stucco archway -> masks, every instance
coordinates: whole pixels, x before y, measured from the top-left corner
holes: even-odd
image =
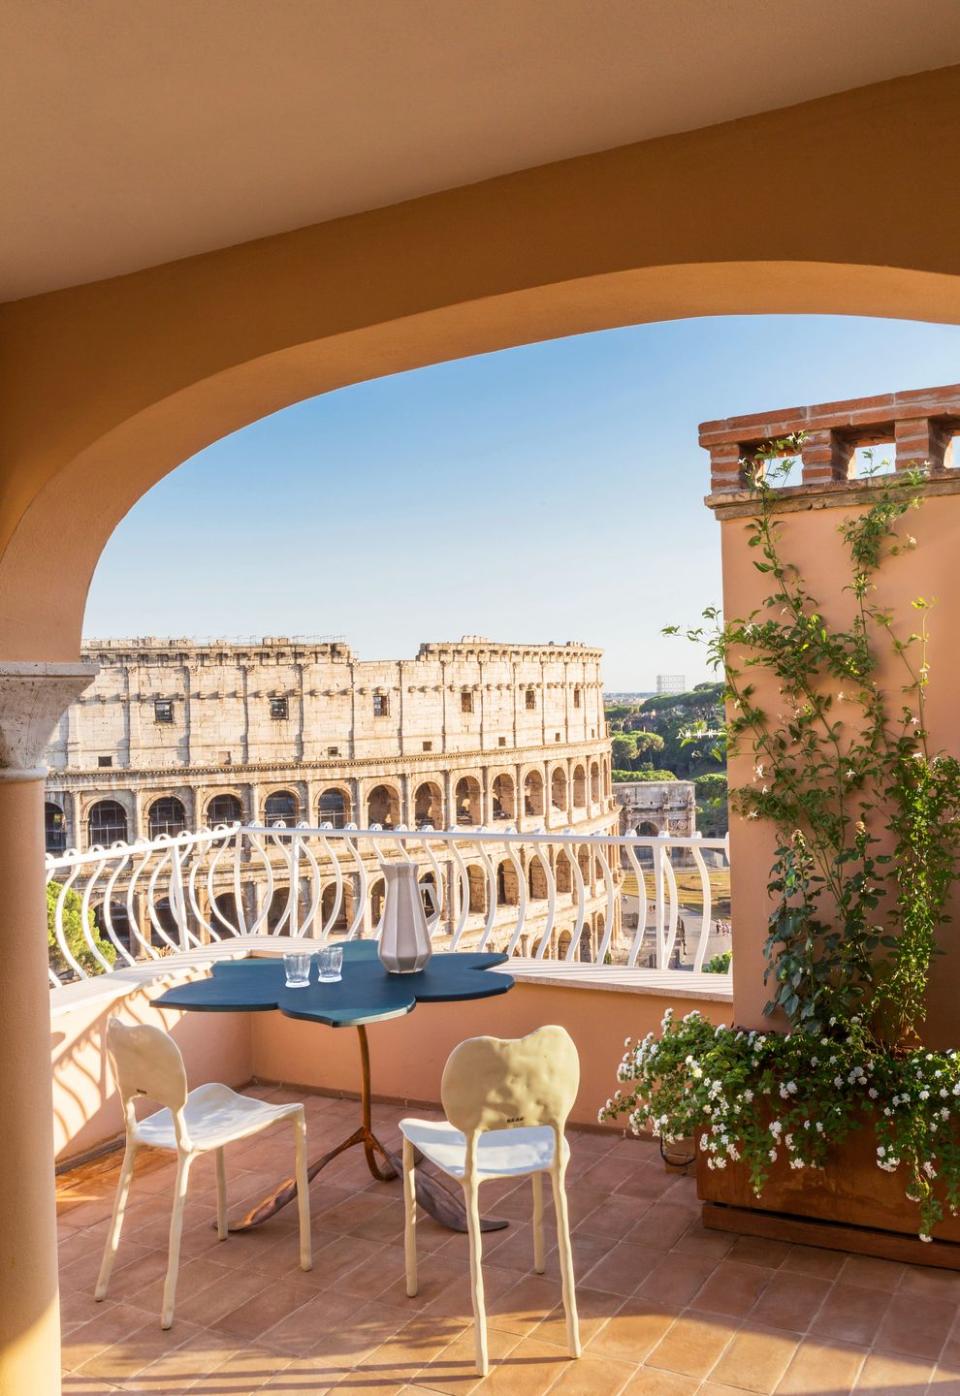
[[[52,660],[76,657],[86,591],[103,546],[119,519],[158,479],[210,442],[291,403],[363,379],[532,341],[639,322],[735,312],[849,313],[960,322],[960,249],[944,221],[930,218],[926,200],[897,198],[882,221],[875,217],[876,188],[939,188],[944,144],[960,144],[960,69],[943,69],[708,128],[565,161],[101,282],[9,304],[0,311],[5,366],[0,412],[6,439],[5,490],[0,503],[0,657]],[[811,186],[835,191],[828,201],[802,196]],[[42,561],[54,547],[62,566],[49,570]]]

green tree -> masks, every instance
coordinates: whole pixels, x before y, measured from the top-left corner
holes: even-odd
[[[63,895],[62,910],[62,924],[64,939],[71,954],[89,975],[103,973],[103,967],[91,950],[83,929],[83,906],[81,894],[71,889]],[[61,951],[55,932],[57,907],[61,891],[61,884],[49,881],[46,890],[49,958],[51,967],[56,974],[69,976],[74,972]],[[92,909],[87,908],[87,925],[91,940],[108,963],[114,965],[116,958],[116,949],[111,942],[101,937]]]

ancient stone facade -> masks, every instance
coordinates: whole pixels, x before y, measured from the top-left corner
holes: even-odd
[[[620,833],[635,830],[641,836],[654,836],[666,834],[676,837],[692,837],[696,830],[696,812],[695,789],[693,781],[656,781],[618,782],[613,785],[613,796],[620,810]]]
[[[145,639],[90,641],[83,655],[100,666],[96,681],[65,713],[47,751],[47,843],[51,852],[236,821],[421,826],[610,827],[613,808],[599,651],[579,644],[507,645],[469,636],[456,643],[424,644],[411,660],[360,661],[342,642],[308,643],[274,637],[252,644]]]

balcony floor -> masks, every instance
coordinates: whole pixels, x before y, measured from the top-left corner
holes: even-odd
[[[579,1363],[567,1359],[555,1248],[549,1251],[546,1276],[533,1275],[529,1184],[490,1183],[481,1193],[487,1211],[512,1218],[509,1229],[486,1237],[485,1260],[491,1375],[482,1383],[473,1374],[466,1240],[425,1218],[418,1223],[421,1291],[413,1301],[404,1296],[400,1184],[372,1182],[357,1150],[336,1161],[312,1185],[314,1270],[306,1275],[297,1269],[294,1207],[255,1232],[219,1243],[210,1225],[215,1213],[212,1159],[194,1169],[184,1234],[175,1326],[165,1334],[158,1323],[173,1167],[164,1155],[142,1155],[108,1300],[95,1305],[92,1294],[119,1164],[118,1155],[61,1176],[59,1183],[64,1391],[72,1396],[111,1392],[239,1396],[259,1392],[386,1396],[399,1392],[570,1393],[574,1396],[732,1396],[733,1391],[764,1393],[925,1392],[960,1393],[960,1274],[709,1232],[701,1228],[692,1179],[666,1175],[651,1144],[574,1131],[569,1184],[584,1352]],[[227,1151],[232,1216],[291,1171],[292,1132],[282,1127]],[[311,1155],[354,1128],[357,1103],[307,1095]],[[401,1110],[376,1106],[376,1127],[389,1142]],[[268,1098],[297,1098],[283,1091],[262,1089]]]

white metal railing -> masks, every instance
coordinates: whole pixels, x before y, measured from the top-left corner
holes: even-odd
[[[434,938],[446,948],[496,949],[537,959],[588,960],[634,967],[701,969],[711,952],[731,945],[717,936],[712,870],[722,895],[730,860],[727,839],[590,833],[472,829],[442,830],[236,824],[47,856],[49,921],[52,934],[50,976],[53,985],[237,937],[297,936],[315,939],[376,937],[383,917],[380,860],[405,859],[422,867],[421,881],[433,880],[437,907],[429,918]]]

